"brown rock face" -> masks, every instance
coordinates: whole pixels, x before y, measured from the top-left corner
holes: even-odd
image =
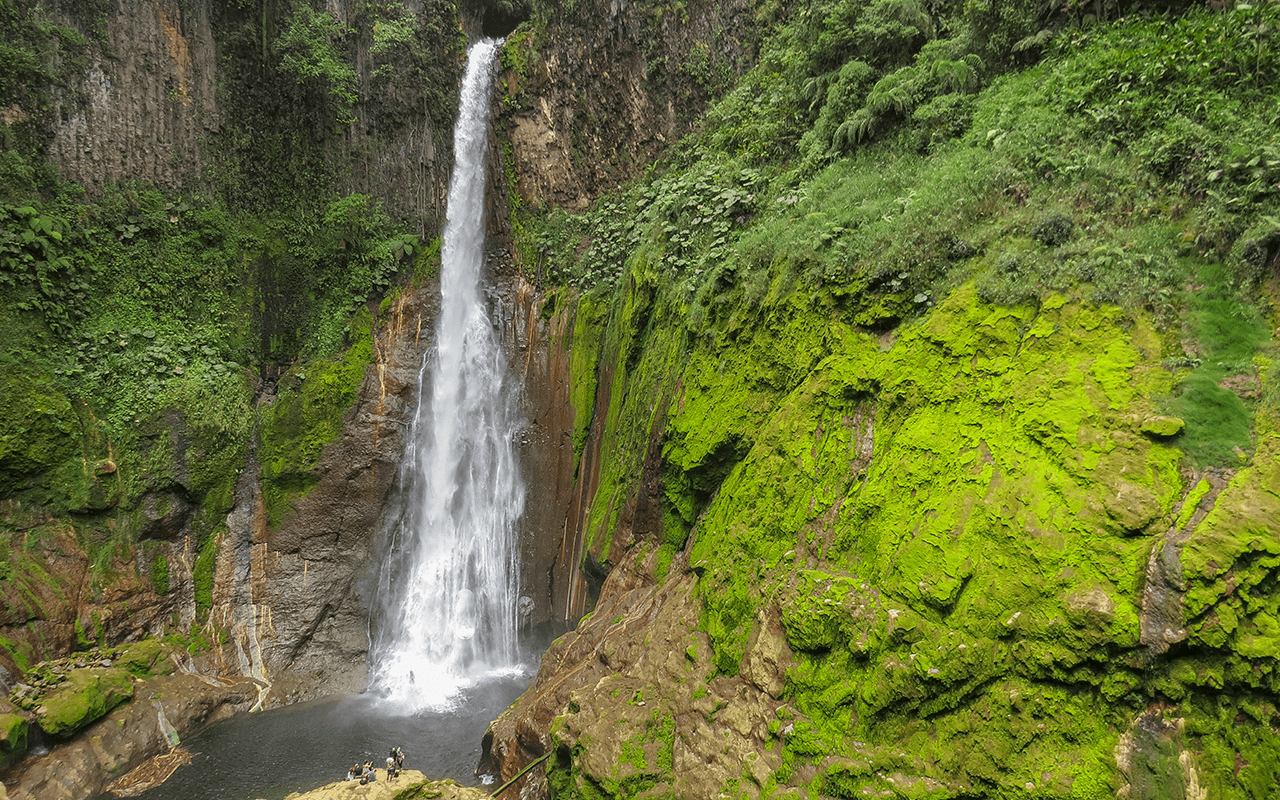
[[[508,46],[521,49],[523,68],[504,72],[507,101],[500,97],[499,127],[508,131],[517,192],[534,207],[584,208],[592,199],[628,178],[691,128],[712,95],[726,88],[730,76],[742,70],[754,58],[755,38],[751,5],[737,0],[728,3],[690,2],[684,10],[663,14],[640,4],[591,0],[578,3],[572,12],[557,12],[546,24],[548,42],[535,53],[530,36],[515,35]]]
[[[216,56],[209,3],[160,0],[156,2],[121,4],[107,24],[106,47],[94,47],[90,66],[76,87],[56,98],[56,126],[50,156],[68,178],[98,192],[107,184],[123,180],[147,180],[166,188],[178,188],[184,179],[199,173],[201,138],[221,123],[221,112],[215,96]]]
[[[221,546],[215,578],[213,620],[234,633],[234,650],[224,649],[224,668],[274,683],[276,700],[361,690],[365,687],[368,614],[362,588],[375,559],[384,505],[396,479],[417,394],[418,365],[435,316],[438,288],[434,284],[400,296],[376,337],[375,363],[368,368],[356,406],[349,413],[342,438],[326,448],[317,469],[320,484],[296,505],[277,530],[268,529],[254,471],[247,469],[237,489],[236,508],[228,518],[230,533]]]
[[[660,588],[642,575],[652,574],[653,565],[631,555],[609,573],[594,611],[546,652],[534,687],[492,724],[485,737],[483,766],[509,780],[534,759],[554,749],[557,762],[579,785],[589,781],[605,786],[626,781],[656,781],[655,796],[714,797],[725,781],[749,769],[762,784],[780,765],[778,711],[784,704],[758,683],[777,691],[790,656],[778,622],[762,625],[744,660],[743,677],[711,677],[714,672],[707,636],[696,629],[701,607],[695,593],[695,578],[678,563]],[[550,793],[543,773],[536,768],[516,784],[521,798],[544,798]]]
[[[576,410],[571,406],[569,349],[572,345],[573,315],[570,308],[551,315],[543,315],[544,298],[523,276],[515,275],[502,285],[502,306],[514,310],[503,322],[503,345],[522,386],[521,408],[527,421],[519,443],[520,463],[526,489],[525,511],[521,521],[521,593],[533,601],[529,621],[535,625],[544,623],[571,624],[571,600],[574,588],[581,580],[577,566],[577,525],[573,512],[577,494],[572,434]]]

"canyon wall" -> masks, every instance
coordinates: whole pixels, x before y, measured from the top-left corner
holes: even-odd
[[[439,3],[419,3],[404,19],[424,35],[452,33],[412,51],[408,47],[376,49],[369,11],[347,2],[331,2],[326,10],[345,32],[339,44],[350,62],[357,96],[348,121],[334,121],[322,108],[290,109],[287,82],[280,97],[272,98],[268,47],[289,21],[272,13],[204,0],[166,0],[152,3],[120,3],[94,16],[78,11],[54,17],[82,31],[87,41],[81,52],[67,54],[87,61],[87,68],[52,95],[50,158],[64,177],[95,193],[120,181],[145,181],[173,192],[216,193],[224,190],[228,159],[268,160],[281,157],[269,140],[299,133],[331,162],[340,193],[363,192],[382,200],[393,217],[420,220],[422,234],[440,228],[451,166],[452,87],[461,71],[461,35],[455,9]],[[260,117],[245,112],[249,108],[271,112]],[[300,85],[291,91],[304,100],[305,91]],[[431,69],[443,72],[422,84]]]
[[[1280,436],[1273,408],[1258,404],[1249,446],[1224,465],[1200,466],[1181,446],[1187,424],[1166,402],[1200,352],[1173,336],[1158,307],[1118,305],[1070,290],[996,303],[970,278],[913,296],[896,267],[822,291],[797,290],[789,254],[764,264],[762,281],[748,288],[741,261],[699,298],[664,273],[661,235],[650,250],[618,252],[615,281],[557,286],[527,229],[532,212],[586,209],[663,155],[755,55],[768,9],[742,3],[586,3],[534,10],[504,48],[490,177],[491,298],[529,421],[519,443],[529,501],[522,529],[522,582],[536,626],[577,625],[548,649],[534,687],[489,729],[484,758],[504,779],[549,754],[518,786],[521,797],[764,796],[1264,797],[1278,779],[1275,703]],[[224,640],[202,644],[199,669],[247,677],[268,704],[363,687],[367,586],[395,481],[438,290],[427,276],[371,308],[371,362],[333,440],[287,503],[264,496],[257,445],[202,497],[193,474],[215,454],[198,422],[170,412],[137,422],[154,455],[136,508],[116,514],[126,480],[88,410],[55,393],[32,398],[67,419],[65,437],[83,443],[73,525],[9,500],[3,514],[49,579],[7,586],[3,632],[9,651],[52,653],[189,630],[204,613]],[[82,81],[58,96],[51,154],[65,175],[94,191],[124,177],[170,188],[254,184],[253,139],[272,116],[237,118],[219,86],[249,87],[262,58],[249,18],[218,5],[162,4],[112,12]],[[361,95],[348,120],[298,100],[277,121],[311,120],[305,134],[333,166],[342,191],[368,191],[429,235],[438,229],[447,172],[446,114],[408,81],[426,68],[385,73],[355,7],[330,3],[331,18],[358,30],[347,44]],[[1038,240],[1027,225],[983,255],[950,230],[945,258],[976,270],[1091,257]],[[263,414],[309,378],[272,362],[252,387]],[[1009,173],[985,201],[1000,213],[1017,214],[1044,175]],[[733,228],[800,206],[804,192],[791,186],[770,206],[727,214]],[[117,529],[140,534],[136,547],[101,548]],[[456,23],[440,46],[442,64],[458,55]],[[812,251],[849,232],[842,225],[815,233]],[[244,59],[235,73],[220,74],[219,53]],[[10,684],[31,666],[3,657]],[[832,209],[787,218],[798,229]],[[906,188],[887,218],[916,202]]]
[[[593,612],[547,651],[535,687],[490,728],[485,750],[505,779],[539,756],[553,752],[551,766],[524,779],[523,797],[632,796],[649,792],[706,797],[730,787],[745,796],[800,796],[816,787],[829,796],[927,789],[930,797],[959,797],[1024,785],[1063,798],[1126,787],[1130,797],[1215,796],[1234,787],[1250,793],[1271,779],[1270,616],[1279,494],[1276,420],[1259,418],[1257,453],[1238,469],[1194,469],[1171,444],[1183,420],[1160,415],[1151,401],[1170,389],[1151,321],[1051,296],[1039,310],[990,308],[962,287],[921,320],[887,335],[870,334],[795,299],[768,306],[735,336],[690,337],[679,304],[634,278],[618,296],[594,373],[570,372],[573,384],[597,385],[591,435],[605,455],[581,454],[579,484],[593,488],[578,519],[584,559],[609,569]],[[654,510],[663,504],[694,509],[688,530]],[[567,319],[583,310],[561,301],[551,319]],[[1226,709],[1266,708],[1258,718]]]

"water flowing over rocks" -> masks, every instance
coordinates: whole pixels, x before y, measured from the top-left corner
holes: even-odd
[[[284,678],[276,693],[294,700],[323,694],[363,690],[366,681],[367,601],[361,593],[369,571],[385,501],[392,489],[416,399],[418,367],[425,329],[429,331],[439,301],[431,287],[403,295],[391,309],[377,344],[375,365],[367,371],[357,404],[350,413],[342,438],[327,448],[318,466],[319,485],[295,506],[278,530],[267,530],[260,509],[245,543],[250,552],[248,581],[255,603],[262,605],[255,634],[270,679]],[[244,605],[234,602],[236,576],[232,555],[225,546],[219,564],[215,607],[230,613]],[[246,649],[255,646],[253,637],[246,635],[242,641]]]
[[[517,524],[525,502],[514,443],[521,422],[515,413],[518,388],[513,382],[480,289],[484,264],[484,199],[490,96],[499,41],[483,39],[470,44],[455,133],[455,162],[441,252],[441,303],[434,346],[427,354],[420,376],[419,403],[403,462],[398,513],[390,517],[379,559],[377,591],[371,614],[371,689],[402,707],[418,708],[447,701],[452,688],[491,670],[510,670],[519,662],[516,640],[520,613]]]

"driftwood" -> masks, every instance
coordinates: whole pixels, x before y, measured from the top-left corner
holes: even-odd
[[[190,763],[194,754],[180,746],[175,746],[166,753],[153,757],[114,781],[107,787],[107,791],[118,797],[134,797],[164,782],[181,766]]]

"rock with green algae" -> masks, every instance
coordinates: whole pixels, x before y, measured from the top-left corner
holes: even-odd
[[[67,396],[56,388],[50,375],[30,364],[18,364],[5,357],[0,370],[0,395],[6,399],[0,407],[0,496],[9,496],[28,488],[33,480],[43,472],[54,469],[76,455],[76,440],[81,434],[81,425]]]
[[[1185,421],[1179,418],[1170,416],[1155,416],[1144,420],[1139,427],[1140,432],[1153,436],[1166,437],[1172,437],[1183,431],[1185,427]]]
[[[770,727],[778,738],[761,744],[770,774],[744,769],[718,787],[733,796],[1090,797],[1156,798],[1163,785],[1129,777],[1172,753],[1183,796],[1263,797],[1280,744],[1263,703],[1231,727],[1220,722],[1237,701],[1215,694],[1221,707],[1205,709],[1205,692],[1271,686],[1274,620],[1275,462],[1262,440],[1254,465],[1217,497],[1172,447],[1181,421],[1158,415],[1151,399],[1169,392],[1173,376],[1159,364],[1160,341],[1146,317],[1051,296],[1037,309],[986,307],[966,286],[892,337],[866,335],[800,303],[760,312],[756,324],[723,338],[715,329],[685,343],[665,401],[629,378],[672,369],[666,344],[616,370],[605,433],[636,425],[619,411],[664,408],[662,491],[684,530],[694,532],[687,561],[699,580],[698,627],[708,634],[718,681],[741,680],[786,700]],[[714,776],[721,761],[740,760],[732,748],[684,761],[678,746],[670,771],[655,762],[640,727],[579,688],[555,728],[562,754],[547,772],[558,797],[696,796],[680,790],[685,768]],[[1140,642],[1144,619],[1143,576],[1149,553],[1171,526],[1186,530],[1188,622],[1218,653],[1157,657]],[[1127,732],[1143,725],[1151,697],[1177,701],[1165,716],[1186,721],[1175,752],[1155,736],[1121,747]],[[618,684],[652,706],[677,682],[636,677]],[[768,619],[779,619],[785,659],[756,653]],[[601,472],[610,494],[625,493],[643,468],[607,471]],[[595,516],[598,539],[612,539],[632,520]],[[745,710],[731,692],[714,716],[729,723]],[[613,634],[602,631],[576,650],[610,649]],[[1249,593],[1234,595],[1234,569],[1246,577]]]
[[[168,657],[169,649],[158,639],[148,639],[117,648],[111,654],[114,665],[124,669],[137,678],[155,674],[169,674],[172,670],[172,662]]]
[[[65,681],[47,695],[36,709],[38,724],[46,734],[56,737],[67,737],[103,716],[134,695],[134,678],[125,668],[95,669],[83,668],[70,670]]]
[[[6,766],[24,755],[27,749],[30,723],[27,718],[17,713],[6,712],[0,714],[0,766]]]

